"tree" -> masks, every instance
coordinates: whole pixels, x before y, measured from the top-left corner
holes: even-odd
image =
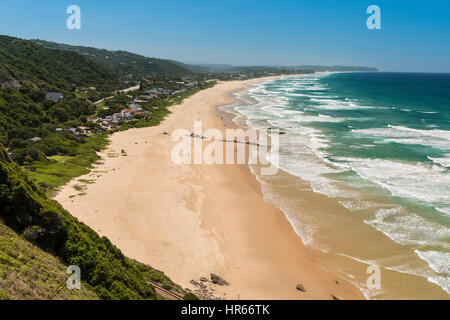
[[[80,116],[79,120],[84,124],[88,123],[87,122],[87,117],[85,115],[81,115],[83,116]]]
[[[28,153],[25,157],[24,162],[24,166],[28,171],[32,171],[32,166],[33,160],[32,158]]]
[[[55,118],[60,122],[64,122],[68,121],[69,117],[69,115],[65,109],[61,107],[56,107],[58,108],[55,108],[52,114],[54,118]]]

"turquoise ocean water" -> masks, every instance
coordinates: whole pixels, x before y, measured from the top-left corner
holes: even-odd
[[[411,247],[417,257],[426,262],[430,271],[423,272],[429,280],[450,293],[450,74],[380,73],[335,73],[292,77],[264,82],[237,94],[238,100],[231,108],[238,116],[235,121],[244,121],[246,125],[259,128],[278,128],[288,134],[280,136],[280,169],[309,182],[314,191],[336,199],[340,205],[354,213],[365,212],[364,223],[382,233],[398,244]],[[314,232],[304,225],[300,233],[305,243],[314,242]]]

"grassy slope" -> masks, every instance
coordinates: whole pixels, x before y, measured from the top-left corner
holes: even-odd
[[[158,299],[153,287],[148,283],[149,279],[157,281],[166,287],[184,294],[181,288],[175,284],[161,272],[128,258],[105,237],[101,237],[89,227],[80,222],[55,201],[49,199],[21,168],[11,161],[5,149],[0,144],[0,217],[7,226],[26,239],[59,259],[66,265],[76,265],[80,267],[83,280],[90,285],[97,296],[102,299]],[[11,284],[15,287],[19,287],[20,282]]]
[[[89,285],[82,283],[81,290],[68,290],[65,284],[68,275],[65,272],[68,268],[55,257],[27,241],[2,223],[0,221],[0,300],[5,299],[23,300],[36,299],[47,299],[60,300],[75,299],[90,300],[98,298]]]
[[[49,195],[53,194],[57,188],[67,183],[72,179],[80,176],[89,173],[92,165],[101,159],[96,152],[104,148],[108,144],[107,135],[96,135],[86,139],[86,143],[76,147],[74,151],[75,156],[56,156],[50,157],[51,162],[35,162],[33,165],[33,172],[29,173],[30,177],[39,184],[47,186],[47,190]]]

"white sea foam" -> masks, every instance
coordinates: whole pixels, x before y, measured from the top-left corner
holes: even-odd
[[[312,221],[307,221],[299,219],[298,214],[296,210],[297,204],[292,202],[296,200],[292,200],[288,201],[284,198],[278,197],[276,192],[270,183],[266,182],[264,178],[257,175],[252,166],[250,166],[250,169],[254,175],[255,175],[261,186],[261,188],[265,201],[274,205],[278,207],[283,212],[290,223],[299,237],[301,238],[303,243],[307,245],[313,245],[314,235],[316,231],[317,231]]]
[[[391,126],[391,125],[385,128],[377,128],[353,130],[353,133],[384,138],[384,141],[389,142],[394,142],[406,144],[418,144],[426,146],[432,146],[446,150],[450,150],[450,131],[433,129],[434,130],[426,130],[414,129],[402,126]]]
[[[438,273],[448,275],[450,278],[450,252],[432,251],[425,251],[415,250],[416,254],[418,254],[423,260],[427,261],[427,262],[434,271]]]
[[[377,267],[401,273],[427,278],[431,282],[436,284],[443,288],[446,292],[450,293],[449,291],[450,278],[448,272],[441,276],[435,269],[431,267],[432,270],[428,269],[420,268],[416,265],[411,265],[410,259],[410,255],[400,256],[395,256],[383,259],[376,260],[367,260],[344,254],[338,253],[338,255],[342,256],[366,265],[377,266]],[[448,267],[448,254],[439,252],[432,252],[432,258],[427,257],[427,260],[421,251],[415,250],[415,253],[430,266],[428,259],[429,259],[440,266],[443,263],[447,263],[447,269]],[[372,298],[384,292],[371,291],[367,289],[363,283],[359,286],[367,298],[370,297]],[[405,264],[398,264],[399,261]]]
[[[389,160],[379,159],[351,158],[335,158],[341,162],[335,164],[344,168],[348,168],[358,173],[359,176],[375,183],[390,191],[392,195],[407,198],[418,199],[437,207],[449,207],[450,191],[450,175],[446,170],[436,166],[430,167],[423,164],[415,164]]]
[[[342,122],[347,120],[348,119],[332,117],[318,114],[320,115],[314,116],[302,116],[304,115],[294,117],[293,121],[298,122]]]
[[[439,112],[424,111],[418,111],[418,112],[426,114],[438,114]]]
[[[416,249],[415,252],[421,259],[425,260],[428,264],[435,272],[439,274],[438,276],[431,276],[427,277],[429,281],[438,285],[442,287],[446,292],[450,294],[450,252],[432,251],[421,251]]]
[[[333,167],[331,162],[327,160],[326,154],[322,149],[328,146],[328,141],[321,136],[318,130],[306,127],[299,127],[292,130],[290,134],[280,137],[280,159],[278,164],[279,168],[293,175],[310,182],[312,189],[329,197],[358,197],[359,194],[341,188],[332,180],[324,176],[330,174],[343,173],[342,169]],[[277,122],[268,121],[274,124]]]
[[[358,211],[363,210],[372,209],[380,207],[380,204],[375,202],[370,201],[352,200],[347,200],[343,201],[338,201],[341,205],[350,211]]]
[[[443,288],[446,292],[450,293],[449,255],[450,245],[450,229],[427,220],[417,215],[406,212],[401,208],[395,208],[391,209],[382,209],[377,211],[375,219],[364,221],[382,232],[393,240],[403,245],[417,245],[421,247],[432,246],[442,248],[443,251],[429,251],[415,250],[416,254],[428,264],[435,273],[425,270],[418,270],[406,269],[404,272],[425,277],[431,282],[436,284]],[[395,267],[390,269],[401,272],[399,268]]]
[[[342,101],[331,99],[327,99],[311,98],[311,101],[319,103],[319,105],[312,106],[317,109],[332,110],[342,110],[363,109],[371,109],[374,107],[360,105],[351,101]]]
[[[437,210],[450,216],[450,208],[449,206],[445,207],[442,207],[436,206],[436,210]]]
[[[446,154],[445,157],[436,158],[430,157],[428,155],[428,159],[441,166],[444,167],[450,168],[450,154]]]
[[[426,219],[416,214],[407,211],[399,206],[395,208],[387,209],[381,209],[377,211],[374,218],[370,220],[365,220],[365,223],[374,227],[396,242],[403,245],[432,246],[443,248],[445,250],[450,250],[450,229],[446,227]]]

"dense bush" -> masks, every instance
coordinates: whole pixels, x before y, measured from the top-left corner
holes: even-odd
[[[12,154],[12,159],[22,166],[25,162],[34,161],[45,162],[49,156],[58,155],[74,155],[80,146],[86,143],[86,139],[80,139],[67,132],[56,132],[56,128],[77,128],[82,125],[86,125],[88,117],[96,112],[96,107],[73,91],[79,86],[95,86],[98,90],[107,92],[98,92],[101,97],[123,85],[117,75],[106,67],[74,52],[48,49],[31,41],[4,36],[0,36],[0,143],[5,145]],[[45,90],[63,92],[64,100],[57,103],[45,99]],[[39,142],[31,142],[27,140],[36,137],[41,138]],[[93,129],[95,133],[101,133],[102,129],[97,126]]]
[[[36,44],[31,41],[14,38],[6,36],[0,36],[0,82],[16,79],[24,84],[27,89],[33,88],[46,89],[50,91],[74,91],[75,86],[94,86],[101,91],[111,91],[120,86],[120,82],[116,74],[103,65],[74,52],[48,49]]]
[[[12,153],[13,160],[23,166],[26,157],[29,156],[34,161],[44,161],[46,157],[56,155],[75,155],[78,147],[86,143],[86,139],[78,138],[72,134],[67,132],[55,132],[58,127],[64,128],[77,127],[84,125],[93,129],[94,133],[101,133],[102,129],[99,125],[91,123],[87,123],[87,115],[95,113],[95,107],[82,99],[78,99],[74,96],[60,103],[50,103],[38,104],[33,100],[33,96],[38,94],[34,91],[26,92],[25,93],[16,91],[10,88],[0,89],[0,142],[8,147]],[[38,137],[42,139],[37,142],[28,142],[27,140],[34,137]]]
[[[187,293],[184,297],[184,300],[199,300],[199,299],[195,294],[191,293]]]

